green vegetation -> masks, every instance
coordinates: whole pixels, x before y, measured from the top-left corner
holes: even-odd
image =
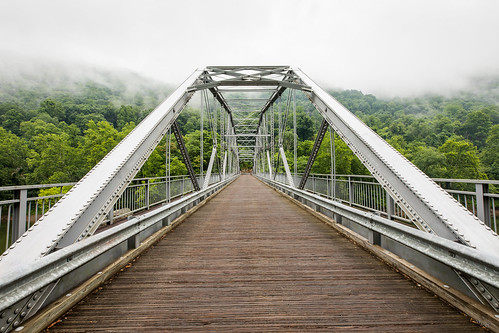
[[[103,84],[88,80],[84,82],[51,86],[44,84],[0,83],[0,186],[24,184],[68,182],[77,181],[142,120],[171,90],[156,84],[130,92],[124,83]],[[456,97],[428,96],[416,98],[383,100],[354,90],[330,92],[336,98],[403,154],[431,177],[499,179],[499,98],[465,94]],[[314,137],[320,125],[321,117],[304,95],[297,94],[297,127],[298,145],[297,168],[299,172],[304,169],[313,144]],[[195,170],[199,170],[200,165],[199,152],[199,111],[188,107],[178,118]],[[342,174],[354,173],[363,174],[368,172],[345,144],[335,135],[337,173]],[[164,176],[166,141],[164,138],[137,176]],[[312,172],[321,173],[330,173],[330,138],[329,133],[324,139]],[[173,135],[171,143],[172,154],[171,175],[178,175],[187,173]],[[284,135],[284,146],[291,168],[293,168],[293,148],[292,117],[288,117],[287,129]],[[204,147],[210,147],[212,142],[211,131],[204,131]],[[205,153],[203,164],[207,167],[209,156]],[[278,120],[276,115],[275,124],[277,133]],[[286,108],[283,101],[280,109]]]

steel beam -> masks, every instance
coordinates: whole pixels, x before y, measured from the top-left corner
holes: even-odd
[[[325,119],[323,119],[318,133],[315,141],[304,172],[302,178],[298,187],[301,191],[303,189],[305,185],[313,165],[324,137],[329,125]]]
[[[223,168],[222,177],[222,181],[224,181],[226,177],[226,173],[227,159],[228,152],[226,150],[224,153]]]
[[[291,174],[287,160],[285,154],[285,152],[282,146],[280,146],[279,151],[280,149],[281,156],[285,170],[288,182],[290,186],[294,188],[295,187],[293,178]]]
[[[217,149],[215,145],[212,150],[212,151],[208,167],[205,178],[203,186],[203,190],[207,188],[209,184],[212,170],[215,159],[217,153]]]
[[[447,193],[367,126],[300,70],[294,69],[295,74],[299,77],[303,84],[310,86],[313,91],[305,93],[322,115],[374,176],[404,210],[415,224],[421,229],[448,239],[459,242],[486,252],[499,253],[499,238],[478,219],[471,214]]]
[[[0,272],[7,267],[17,266],[19,262],[30,262],[47,254],[56,248],[61,248],[80,240],[92,234],[101,223],[116,201],[139,170],[175,120],[193,94],[187,91],[188,87],[196,83],[202,71],[197,70],[188,79],[151,113],[90,171],[43,217],[38,221],[9,249],[0,258]]]
[[[192,183],[195,190],[197,191],[201,190],[199,185],[191,162],[182,136],[177,122],[175,121],[172,125],[173,132],[178,144],[184,163],[185,164],[190,178]]]
[[[268,149],[266,153],[267,157],[269,172],[269,177],[272,178],[272,171],[271,160],[269,154],[269,152]]]

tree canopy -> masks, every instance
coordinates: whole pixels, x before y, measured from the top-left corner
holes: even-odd
[[[45,183],[77,181],[103,157],[147,115],[164,98],[164,91],[143,89],[132,94],[126,94],[122,84],[105,85],[90,81],[74,85],[70,88],[20,85],[16,89],[0,87],[0,186],[36,183]],[[425,96],[414,98],[381,99],[355,90],[329,92],[337,99],[429,176],[449,178],[480,178],[499,179],[499,102],[494,104],[470,93],[453,97]],[[304,170],[322,119],[319,113],[303,94],[297,93],[297,168],[299,172]],[[196,107],[188,106],[177,119],[195,170],[199,170],[202,162],[204,171],[208,164],[210,149],[213,140],[211,130],[203,131],[205,154],[200,162],[200,114]],[[335,134],[336,174],[366,174],[366,170],[345,143]],[[163,139],[139,173],[140,177],[165,175],[166,140]],[[326,134],[311,172],[322,173],[331,173],[330,145],[332,136]],[[186,174],[186,169],[172,135],[171,146],[171,175]],[[284,134],[284,146],[291,169],[293,166],[293,142],[292,117],[288,117],[286,130]],[[274,125],[277,133],[278,119],[275,113]],[[282,100],[281,111],[287,106]]]

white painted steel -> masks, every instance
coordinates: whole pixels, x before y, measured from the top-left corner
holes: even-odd
[[[329,123],[339,134],[375,177],[420,228],[451,240],[459,240],[463,243],[482,251],[490,253],[499,253],[499,237],[481,221],[470,213],[445,191],[404,157],[342,105],[320,87],[299,69],[294,69],[295,74],[308,86],[312,87],[312,92],[306,94]]]
[[[149,115],[123,140],[90,171],[42,218],[0,257],[0,271],[10,266],[17,265],[20,261],[29,262],[45,255],[57,246],[63,247],[82,239],[86,236],[92,234],[111,208],[171,125],[190,98],[193,94],[187,92],[187,88],[195,83],[202,71],[196,70],[186,81]]]
[[[215,145],[212,150],[211,156],[206,175],[205,181],[203,185],[202,189],[206,189],[208,187],[210,180],[212,170],[216,154],[217,149]]]
[[[269,155],[269,151],[267,149],[266,155],[267,153],[267,159],[268,163],[269,173],[270,177],[272,177],[272,171],[271,160]]]
[[[285,170],[289,186],[295,187],[294,181],[290,171],[289,167],[285,154],[285,152],[282,146],[280,146],[279,151],[280,149],[281,156]]]

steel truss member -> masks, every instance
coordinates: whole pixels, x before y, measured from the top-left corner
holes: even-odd
[[[91,236],[102,223],[118,199],[170,128],[174,131],[195,188],[201,192],[208,187],[215,162],[224,179],[226,164],[230,173],[239,172],[239,162],[254,163],[264,144],[258,135],[266,135],[264,117],[270,112],[270,149],[266,150],[268,167],[271,177],[276,177],[279,158],[274,156],[276,146],[284,164],[288,182],[293,191],[297,191],[286,159],[282,141],[293,94],[290,89],[302,91],[315,106],[324,119],[314,150],[319,147],[328,124],[348,146],[419,229],[436,236],[465,245],[466,249],[486,254],[499,252],[499,238],[484,222],[473,216],[448,194],[300,70],[287,66],[212,66],[196,71],[94,167],[75,186],[0,257],[0,289],[15,286],[9,277],[18,276],[43,257],[57,256],[57,251],[66,248]],[[206,95],[203,103],[210,121],[213,144],[208,170],[201,189],[197,182],[177,125],[175,121],[196,91],[209,91],[220,105],[220,111],[227,115],[227,130],[224,125],[225,117],[215,117]],[[21,299],[11,300],[0,311],[9,314],[0,319],[0,327],[11,329],[14,323],[19,323],[35,313],[48,300],[62,295],[56,280],[44,281],[43,288],[29,289],[31,294]],[[486,284],[456,272],[480,300],[499,311],[498,293]],[[274,105],[288,89],[288,101],[285,113],[281,115],[281,105],[277,103],[277,115],[279,123],[278,144],[275,144],[274,127]],[[220,133],[220,151],[224,161],[221,168],[217,152],[217,137]],[[242,101],[238,94],[248,93],[255,101]],[[30,304],[30,312],[16,311],[16,303],[21,309]],[[307,165],[308,174],[315,157],[311,156]],[[296,143],[294,143],[294,165],[296,169]],[[296,141],[296,121],[293,116],[294,134]],[[306,176],[298,187],[304,188]],[[204,128],[201,120],[201,142]]]

